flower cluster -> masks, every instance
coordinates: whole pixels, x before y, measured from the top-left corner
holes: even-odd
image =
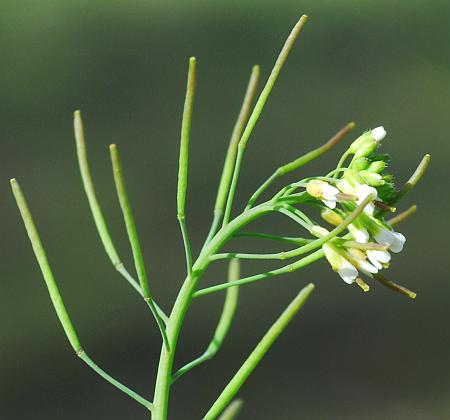
[[[322,247],[325,255],[333,270],[337,272],[344,281],[350,284],[356,282],[366,290],[368,286],[359,277],[359,271],[370,277],[389,265],[391,258],[389,251],[396,253],[402,251],[406,239],[401,233],[397,232],[385,221],[383,216],[386,211],[395,211],[389,205],[389,201],[395,194],[392,176],[384,173],[387,163],[387,155],[376,154],[379,144],[387,134],[383,127],[378,127],[364,133],[352,143],[341,159],[337,168],[326,177],[309,180],[306,186],[307,193],[315,199],[320,200],[322,218],[332,225],[339,226],[344,219],[370,196],[372,198],[361,213],[348,226],[348,235],[325,242]],[[311,230],[312,234],[320,238],[329,234],[328,230],[320,226],[314,226]],[[346,159],[351,158],[348,165],[344,166]]]

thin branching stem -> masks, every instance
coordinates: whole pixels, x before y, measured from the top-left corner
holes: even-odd
[[[186,94],[183,112],[180,147],[179,162],[178,184],[177,191],[177,214],[182,234],[185,252],[187,271],[190,277],[192,273],[192,256],[188,232],[187,229],[185,213],[188,173],[189,151],[189,145],[193,107],[196,83],[196,61],[195,57],[191,57],[189,61],[189,68],[187,82]]]
[[[429,154],[426,154],[421,161],[414,172],[409,179],[404,185],[394,198],[391,200],[389,204],[392,205],[398,202],[408,193],[415,187],[420,180],[424,174],[429,164],[431,157]]]
[[[224,290],[231,287],[244,285],[284,274],[293,272],[310,264],[324,257],[324,253],[322,249],[320,249],[291,264],[279,268],[255,275],[243,278],[239,280],[220,284],[199,290],[192,295],[195,297],[199,297]]]
[[[239,287],[235,286],[227,289],[225,300],[221,315],[212,339],[204,353],[178,370],[173,376],[173,382],[184,374],[203,363],[209,360],[215,356],[221,347],[233,320],[237,306],[239,293]],[[232,259],[229,264],[228,281],[231,282],[238,280],[240,276],[240,262],[236,259]]]
[[[307,244],[290,251],[268,254],[257,254],[235,253],[234,252],[217,254],[211,256],[211,260],[215,260],[231,258],[248,259],[270,259],[283,260],[296,257],[307,253],[321,246],[343,232],[363,211],[368,204],[373,201],[373,196],[369,194],[357,208],[344,219],[342,223],[337,226],[326,235]]]
[[[116,144],[111,144],[110,149],[111,159],[113,170],[115,184],[120,205],[123,215],[128,236],[132,251],[135,267],[144,299],[147,303],[157,323],[164,342],[168,349],[170,348],[165,329],[165,323],[159,314],[156,308],[150,291],[148,279],[141,247],[133,214],[127,192],[119,153]]]
[[[150,410],[153,408],[153,404],[113,378],[93,362],[87,355],[83,349],[74,326],[68,313],[52,271],[44,248],[41,241],[25,198],[20,186],[16,180],[12,178],[11,183],[12,190],[18,207],[40,268],[50,296],[53,305],[59,320],[67,337],[69,342],[77,356],[81,358],[86,363],[98,374],[123,392],[143,405]]]
[[[253,66],[251,74],[240,110],[232,132],[222,172],[215,203],[214,210],[214,215],[213,222],[205,243],[208,243],[217,230],[223,215],[232,177],[237,151],[237,147],[249,115],[254,98],[256,94],[260,73],[260,66]]]
[[[143,293],[139,284],[127,270],[119,257],[111,237],[99,203],[95,191],[88,163],[84,129],[80,110],[74,112],[74,126],[77,154],[78,161],[83,185],[95,224],[101,240],[106,252],[110,259],[113,266],[126,280],[133,288],[138,293],[143,297]],[[161,308],[155,304],[155,306],[161,318],[166,322],[168,317]]]
[[[232,179],[228,195],[223,222],[225,226],[229,221],[233,202],[238,180],[244,152],[246,145],[255,126],[261,114],[265,104],[293,46],[300,33],[309,18],[304,14],[299,20],[292,30],[285,43],[278,57],[270,75],[257,101],[244,131],[238,145],[238,150]]]
[[[398,225],[400,223],[406,220],[417,212],[417,205],[412,205],[406,210],[402,212],[388,220],[388,223],[392,226]]]
[[[355,122],[350,122],[342,128],[329,140],[321,146],[309,152],[286,164],[277,168],[273,174],[265,181],[251,197],[248,202],[247,207],[248,208],[252,207],[256,201],[263,193],[276,179],[301,167],[324,154],[330,150],[342,140],[355,126]]]

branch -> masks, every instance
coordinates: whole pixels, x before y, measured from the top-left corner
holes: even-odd
[[[132,250],[135,266],[143,296],[149,307],[155,319],[160,330],[161,336],[169,352],[170,347],[165,329],[165,325],[156,308],[149,288],[148,280],[141,248],[133,214],[126,189],[119,153],[115,144],[111,144],[110,149],[111,159],[117,194],[124,219],[129,240]]]
[[[391,205],[395,204],[414,188],[420,180],[424,174],[429,164],[431,157],[429,154],[426,154],[421,161],[414,172],[409,179],[402,188],[390,202]]]
[[[238,145],[238,150],[232,179],[229,192],[223,221],[223,225],[225,225],[229,222],[232,206],[240,171],[244,150],[252,132],[261,114],[265,104],[277,79],[288,56],[295,42],[308,19],[307,15],[303,15],[292,30],[285,43],[277,59],[270,75],[257,101],[244,131]]]
[[[320,249],[307,256],[291,264],[289,264],[280,268],[269,271],[248,277],[246,277],[236,281],[224,283],[199,290],[194,293],[192,297],[198,297],[223,290],[235,286],[251,283],[279,275],[293,272],[314,262],[325,256],[322,249]]]
[[[209,360],[215,356],[221,347],[224,340],[228,332],[234,317],[238,301],[239,289],[238,287],[232,287],[227,289],[225,300],[220,318],[212,339],[205,352],[200,356],[178,370],[173,376],[172,382],[176,381],[181,376],[197,366]],[[237,259],[230,260],[228,276],[228,282],[232,282],[239,279],[240,263]]]
[[[186,94],[184,106],[181,133],[178,180],[177,195],[177,214],[182,234],[186,258],[187,272],[190,277],[192,273],[192,257],[185,217],[186,196],[187,188],[188,169],[189,147],[190,133],[196,82],[196,61],[195,57],[191,57],[189,61],[189,69],[188,73]]]
[[[117,388],[150,410],[154,407],[151,403],[113,378],[99,367],[90,359],[82,348],[77,333],[69,316],[57,285],[52,271],[31,214],[22,191],[17,181],[12,178],[11,183],[12,190],[37,260],[43,276],[53,305],[57,315],[71,346],[78,357],[88,364],[93,370]]]
[[[251,197],[248,202],[247,208],[253,207],[252,206],[261,195],[276,179],[301,167],[324,154],[330,150],[352,130],[355,126],[355,122],[350,122],[336,133],[331,139],[321,146],[303,155],[291,162],[277,168],[273,174],[265,181]]]
[[[80,110],[74,112],[74,126],[78,161],[84,189],[87,196],[92,215],[98,232],[103,245],[114,267],[143,298],[143,293],[138,283],[127,270],[118,255],[110,235],[99,203],[97,199],[88,163],[85,139],[83,125]],[[162,309],[156,306],[160,316],[167,322],[167,316]]]
[[[214,219],[209,233],[205,242],[206,245],[215,233],[217,229],[224,212],[227,197],[233,173],[233,170],[236,159],[237,147],[249,115],[251,105],[256,94],[260,73],[260,67],[256,64],[252,69],[251,75],[248,84],[240,111],[232,132],[222,172],[214,208]]]

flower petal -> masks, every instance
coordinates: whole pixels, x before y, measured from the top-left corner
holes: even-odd
[[[346,283],[350,284],[354,283],[354,282],[358,275],[358,271],[349,261],[342,257],[342,261],[340,266],[338,270],[337,271],[340,276]]]
[[[395,232],[392,232],[393,240],[389,248],[392,252],[396,253],[401,252],[406,241],[406,239],[404,235],[398,232],[393,231]]]

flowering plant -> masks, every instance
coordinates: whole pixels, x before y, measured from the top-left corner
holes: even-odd
[[[386,173],[388,156],[379,152],[379,145],[387,134],[383,126],[368,130],[354,140],[342,156],[335,169],[324,175],[307,177],[287,185],[264,201],[259,199],[278,178],[299,168],[330,150],[354,128],[354,123],[347,124],[323,145],[278,168],[251,196],[246,207],[236,215],[232,215],[233,202],[246,146],[265,104],[292,47],[307,20],[303,15],[291,32],[258,99],[252,109],[259,78],[259,66],[253,67],[241,109],[231,137],[218,190],[211,228],[198,255],[194,258],[191,250],[185,212],[188,171],[189,143],[196,79],[196,59],[190,58],[181,131],[177,200],[177,212],[186,255],[186,277],[169,314],[158,305],[149,281],[127,192],[117,145],[110,145],[110,151],[115,184],[134,260],[137,281],[124,265],[116,250],[96,195],[88,164],[83,126],[80,111],[75,112],[74,126],[78,160],[83,184],[98,233],[113,266],[137,292],[151,311],[161,334],[162,344],[153,400],[149,401],[115,379],[97,365],[87,354],[69,317],[23,194],[16,180],[11,180],[12,189],[57,314],[71,345],[78,356],[99,375],[149,410],[153,420],[167,420],[170,390],[180,377],[213,357],[219,350],[230,328],[237,305],[240,286],[297,270],[325,257],[333,270],[348,284],[356,284],[366,292],[371,288],[361,274],[411,298],[416,298],[415,293],[381,276],[380,271],[389,267],[391,254],[402,251],[406,238],[393,228],[416,211],[415,205],[391,219],[385,216],[396,211],[396,203],[416,185],[428,165],[430,156],[425,156],[414,173],[401,189],[395,187],[392,174]],[[237,415],[241,404],[240,400],[232,401],[243,384],[276,339],[313,291],[314,285],[310,284],[303,288],[269,329],[205,414],[204,419],[232,419]],[[174,370],[175,355],[181,329],[189,307],[200,297],[226,289],[225,300],[220,319],[211,341],[203,354],[184,366]],[[292,249],[272,254],[229,252],[220,252],[231,238],[248,236],[291,244]],[[289,237],[245,230],[251,223],[270,214],[280,214],[292,220],[305,233],[300,237]],[[239,274],[239,262],[246,259],[291,260],[290,263],[269,271],[241,278]],[[228,281],[206,288],[200,287],[203,275],[213,261],[230,259]]]

